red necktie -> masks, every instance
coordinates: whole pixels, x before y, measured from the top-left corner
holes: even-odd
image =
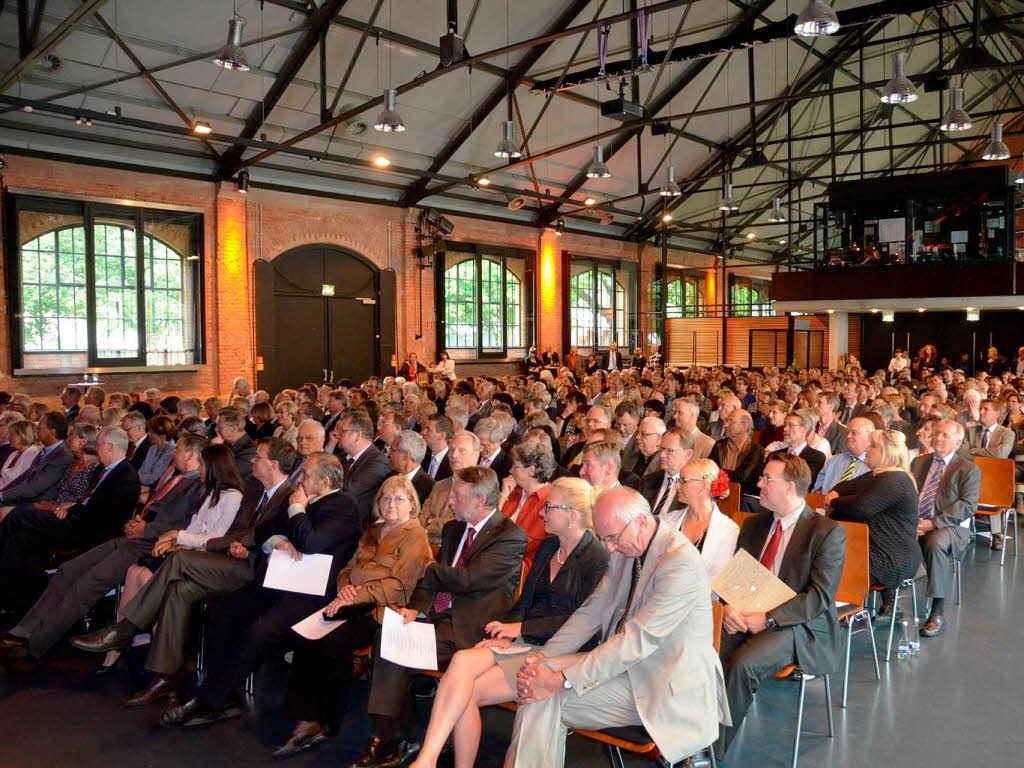
[[[139,516],[146,518],[150,508],[167,494],[170,490],[174,488],[183,476],[179,474],[174,476],[169,479],[158,489],[153,497],[147,503]]]
[[[135,442],[130,442],[128,448],[126,455],[126,459],[130,460],[135,452],[136,446]]]
[[[772,570],[781,543],[782,535],[782,526],[780,522],[776,520],[774,533],[760,558],[760,563],[769,570]]]
[[[433,603],[433,610],[436,615],[441,615],[449,611],[452,606],[453,598],[450,592],[445,591],[436,593]],[[459,568],[464,566],[472,547],[475,535],[475,528],[469,527],[466,533],[464,545],[455,563],[455,567]]]

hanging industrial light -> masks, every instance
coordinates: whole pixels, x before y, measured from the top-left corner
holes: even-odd
[[[229,19],[227,41],[213,62],[224,69],[236,71],[246,71],[250,69],[245,55],[240,45],[242,32],[245,22],[241,16],[236,15]]]
[[[772,210],[767,220],[771,223],[783,223],[787,220],[781,209],[781,198],[774,198]]]
[[[506,159],[515,159],[520,158],[522,154],[514,140],[514,124],[512,120],[505,120],[503,128],[503,137],[499,143],[494,153],[495,157]]]
[[[669,166],[667,173],[668,176],[666,185],[662,187],[659,193],[661,197],[674,197],[682,195],[678,184],[675,179],[675,171],[674,166]]]
[[[964,89],[954,87],[950,89],[950,105],[943,118],[939,127],[941,131],[952,132],[969,130],[972,126],[972,122],[970,116],[963,108],[964,98]]]
[[[811,0],[797,18],[794,30],[800,37],[814,37],[824,35],[831,35],[839,30],[840,24],[836,13],[825,0]]]
[[[881,98],[881,103],[892,104],[909,103],[918,100],[918,95],[912,82],[905,75],[906,52],[895,52],[892,61],[893,73],[891,78],[884,88]]]
[[[243,170],[238,173],[236,184],[236,190],[240,193],[247,194],[249,187],[249,174],[247,170]]]
[[[1003,126],[1001,122],[995,122],[992,128],[991,139],[983,155],[983,159],[992,161],[1003,160],[1010,158],[1011,154],[1007,146],[1002,139],[1002,130]]]
[[[719,206],[719,211],[732,212],[739,210],[739,206],[733,196],[733,186],[730,182],[725,185],[725,194]]]
[[[374,124],[374,129],[383,132],[401,132],[407,130],[401,117],[396,110],[396,90],[392,88],[386,90],[384,94],[385,102],[384,108],[380,111]]]
[[[595,179],[600,178],[610,178],[612,174],[603,161],[603,148],[599,145],[594,146],[594,158],[586,173],[587,178]]]

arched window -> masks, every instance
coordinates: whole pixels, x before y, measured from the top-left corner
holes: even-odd
[[[462,244],[449,244],[442,273],[443,297],[444,347],[449,350],[474,350],[481,355],[505,354],[510,350],[524,347],[526,312],[524,306],[523,283],[528,256],[523,252]]]
[[[666,316],[670,318],[697,317],[700,304],[700,294],[696,279],[692,277],[674,279],[668,282],[666,300]]]
[[[771,281],[748,278],[744,276],[732,275],[730,279],[730,307],[732,316],[772,316],[774,312],[771,301]]]
[[[12,303],[16,303],[14,346],[15,368],[64,370],[90,366],[144,366],[185,365],[199,362],[202,279],[201,275],[202,219],[201,214],[15,196],[18,281],[12,285]]]
[[[587,259],[572,259],[569,283],[569,310],[570,344],[583,350],[607,347],[613,341],[624,347],[630,346],[629,328],[627,321],[634,310],[633,301],[635,272],[625,268],[617,269],[613,266]]]

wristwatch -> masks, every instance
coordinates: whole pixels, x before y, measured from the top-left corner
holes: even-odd
[[[773,617],[767,616],[765,623],[765,629],[771,630],[776,628],[778,625],[777,621]]]
[[[566,689],[572,689],[573,687],[572,683],[566,678],[564,672],[562,673],[563,677],[563,688]]]

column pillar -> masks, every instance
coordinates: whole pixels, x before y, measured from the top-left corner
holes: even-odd
[[[849,322],[848,313],[836,311],[828,316],[828,368],[836,370],[839,366],[840,355],[845,358],[848,354],[849,328]]]
[[[563,355],[568,353],[568,349],[562,350],[562,334],[563,301],[566,301],[567,286],[562,285],[562,253],[559,245],[561,240],[549,229],[545,228],[540,237],[536,275],[536,291],[535,298],[537,325],[536,337],[538,350],[542,351],[549,345]]]
[[[235,192],[229,185],[221,184],[217,192],[215,261],[213,265],[216,315],[213,327],[208,323],[207,344],[216,350],[216,382],[218,394],[226,395],[235,376],[245,376],[255,386],[255,363],[254,359],[255,329],[253,325],[251,272],[247,246],[247,215],[244,195]]]

